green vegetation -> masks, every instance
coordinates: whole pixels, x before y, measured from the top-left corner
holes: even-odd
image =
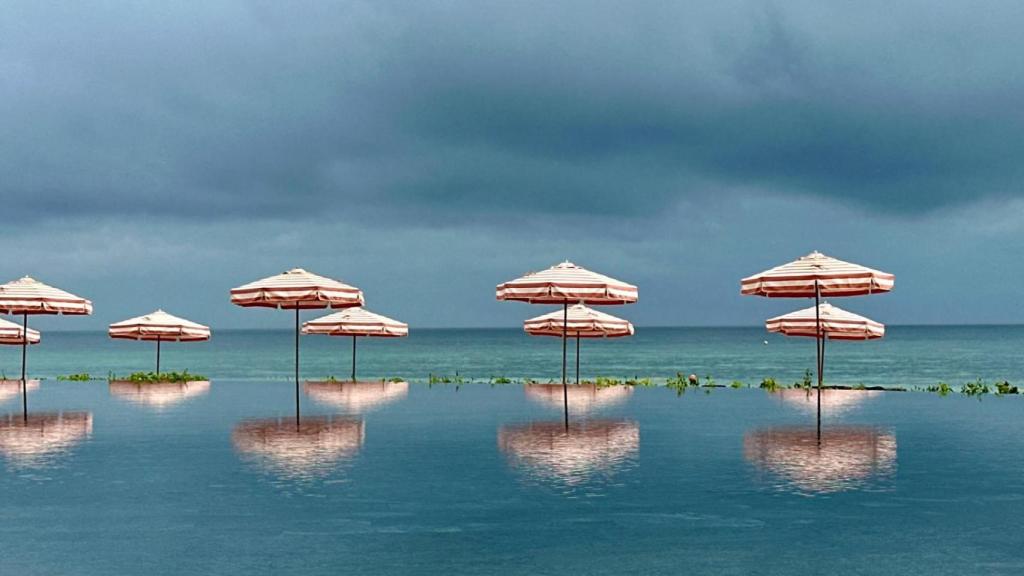
[[[513,380],[504,376],[498,377],[491,377],[491,384],[509,384],[513,383]]]
[[[926,390],[930,392],[938,393],[940,396],[944,397],[951,393],[953,389],[950,385],[944,382],[940,382],[936,385],[928,386]]]
[[[806,368],[802,381],[794,383],[794,388],[809,389],[811,388],[813,383],[812,372]]]
[[[75,373],[77,374],[63,375],[58,375],[55,380],[62,381],[83,381],[98,380],[98,378],[93,378],[87,373]]]
[[[652,384],[651,378],[639,378],[635,376],[634,377],[625,381],[625,385],[632,386],[650,387]]]
[[[164,372],[160,373],[150,372],[136,372],[126,376],[116,376],[112,374],[109,376],[109,380],[126,381],[140,383],[185,383],[195,381],[204,381],[209,379],[206,376],[190,373],[186,370],[182,372]]]
[[[429,374],[429,384],[455,384],[460,385],[465,383],[468,381],[457,373],[452,377],[445,375],[439,375]]]
[[[961,393],[968,396],[977,396],[980,398],[981,395],[990,394],[990,389],[980,378],[975,381],[966,383],[961,389]]]
[[[1020,394],[1017,386],[1012,386],[1008,381],[1004,380],[1003,381],[999,381],[994,384],[996,390],[996,394],[999,395]]]
[[[744,383],[740,381],[736,380],[735,380],[731,382],[730,387],[734,389],[744,388]]]
[[[759,386],[759,388],[767,390],[770,392],[775,392],[786,387],[778,384],[774,378],[769,377],[763,379]]]

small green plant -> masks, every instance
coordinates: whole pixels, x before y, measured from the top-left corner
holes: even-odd
[[[636,386],[647,387],[651,386],[651,378],[639,378],[635,376],[634,377],[626,380],[625,384],[629,386]]]
[[[164,372],[160,373],[150,372],[136,372],[124,377],[118,376],[111,374],[110,380],[128,381],[138,383],[184,383],[196,381],[203,381],[208,379],[206,376],[190,373],[186,370],[182,372]]]
[[[512,384],[513,380],[504,376],[498,377],[491,377],[491,384]]]
[[[429,384],[456,384],[460,385],[466,382],[466,380],[456,372],[454,376],[429,374]]]
[[[774,378],[769,377],[763,379],[759,386],[762,389],[768,390],[770,392],[774,392],[784,388],[778,384]]]
[[[59,381],[89,381],[93,379],[88,373],[75,373],[77,374],[63,375],[58,375],[56,379]]]
[[[735,380],[731,382],[730,386],[731,388],[736,389],[743,388],[744,386],[743,382],[736,380]]]
[[[965,383],[961,389],[961,393],[968,396],[977,396],[980,398],[981,395],[990,394],[990,389],[980,378],[976,380],[977,381]]]
[[[811,388],[813,383],[812,372],[806,368],[802,381],[794,383],[794,388],[798,388],[807,390]]]
[[[951,393],[953,389],[950,385],[944,382],[940,382],[936,385],[928,386],[925,391],[937,393],[941,396],[944,397]]]
[[[687,379],[681,372],[677,372],[675,377],[670,378],[666,379],[666,386],[672,388],[685,387],[687,384]]]
[[[860,391],[866,390],[866,386],[862,383],[859,383],[854,386],[853,387],[854,390],[862,390]]]
[[[705,378],[705,383],[702,387],[708,388],[712,388],[717,387],[717,385],[715,381],[711,375],[707,375]]]
[[[1011,385],[1008,381],[1004,380],[995,383],[996,393],[998,395],[1019,394],[1018,387]]]
[[[398,383],[405,382],[405,379],[400,377],[392,377],[388,379],[387,378],[387,382],[394,383]]]

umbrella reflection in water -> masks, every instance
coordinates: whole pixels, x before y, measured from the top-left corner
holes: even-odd
[[[639,427],[635,422],[624,420],[592,420],[571,423],[568,428],[561,422],[533,422],[526,424],[502,426],[498,433],[498,444],[513,467],[523,470],[532,478],[542,481],[553,481],[572,486],[580,485],[599,475],[609,477],[634,463],[639,451]]]
[[[21,380],[0,380],[0,404],[4,403],[21,395]],[[26,390],[30,392],[39,389],[39,380],[28,380],[26,383]]]
[[[812,427],[771,427],[748,432],[744,438],[744,456],[748,462],[784,481],[786,485],[806,494],[822,494],[839,492],[863,487],[874,479],[890,476],[896,469],[897,445],[895,435],[890,431],[869,427],[848,426],[823,429],[819,443],[816,429]]]
[[[387,404],[407,398],[409,386],[405,381],[393,382],[352,382],[330,381],[307,381],[303,387],[308,396],[322,404],[333,406],[341,409],[348,413],[363,413]]]
[[[208,394],[210,387],[210,381],[170,382],[149,382],[143,383],[127,381],[110,381],[109,386],[109,393],[136,405],[149,406],[159,409],[166,408],[191,398]]]
[[[50,413],[6,414],[0,417],[0,452],[11,466],[17,468],[42,468],[53,464],[55,460],[89,437],[92,431],[92,414],[87,412],[54,412]]]
[[[346,417],[306,417],[298,423],[292,418],[282,418],[247,420],[239,423],[233,430],[232,440],[236,450],[247,460],[276,475],[291,479],[312,479],[328,475],[340,463],[357,455],[363,445],[365,434],[363,419]]]
[[[863,402],[876,397],[883,392],[875,390],[860,390],[824,389],[821,392],[821,411],[824,416],[840,416],[849,412],[860,406]],[[815,414],[817,409],[817,396],[819,392],[815,389],[782,389],[771,393],[773,397],[779,398],[784,404],[809,414]]]
[[[599,386],[592,384],[568,385],[564,391],[562,384],[526,384],[525,391],[527,398],[544,405],[554,408],[562,408],[566,395],[569,408],[575,413],[584,414],[623,403],[631,397],[633,390],[631,386]]]

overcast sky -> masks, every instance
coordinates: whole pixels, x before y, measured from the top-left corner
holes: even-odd
[[[770,315],[809,304],[739,296],[739,278],[817,250],[897,274],[896,292],[837,303],[890,324],[1024,322],[1019,287],[1024,279],[1024,46],[1022,2],[860,1],[575,2],[393,1],[344,2],[262,1],[49,2],[36,0],[0,3],[0,195],[2,203],[0,282],[27,274],[94,300],[92,318],[46,318],[36,323],[44,328],[93,329],[158,307],[218,327],[291,326],[284,313],[232,307],[229,288],[297,266],[362,287],[369,308],[419,326],[512,326],[546,308],[494,300],[495,284],[566,259],[640,286],[640,303],[613,311],[641,325],[754,325]]]

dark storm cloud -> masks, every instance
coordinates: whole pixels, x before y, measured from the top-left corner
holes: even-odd
[[[988,198],[1018,196],[1024,169],[1024,115],[1018,105],[1024,86],[1017,60],[1024,44],[1015,27],[1024,15],[1020,3],[788,3],[537,2],[197,3],[9,3],[0,9],[0,186],[9,218],[35,220],[54,214],[72,217],[163,213],[191,218],[298,217],[358,218],[369,213],[447,223],[506,214],[646,215],[684,200],[731,193],[817,196],[885,213],[914,214]]]

